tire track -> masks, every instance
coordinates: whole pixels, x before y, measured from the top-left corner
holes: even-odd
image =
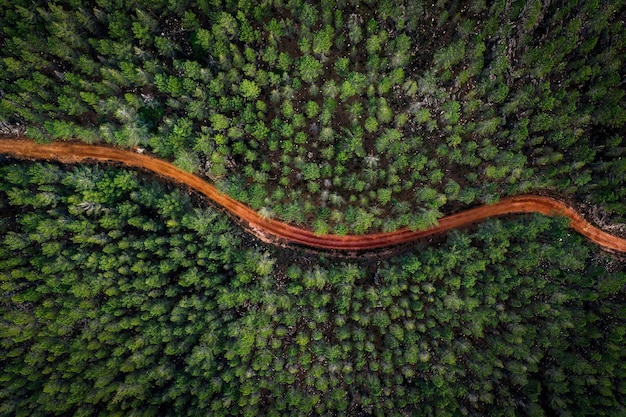
[[[263,241],[276,244],[283,240],[288,242],[322,249],[343,251],[360,251],[384,248],[411,242],[494,217],[511,214],[532,213],[539,213],[550,216],[567,216],[571,221],[570,227],[606,250],[626,253],[626,240],[610,234],[594,226],[583,218],[581,214],[564,202],[548,197],[533,195],[522,195],[503,199],[496,204],[473,208],[439,219],[439,225],[422,231],[414,231],[404,228],[392,232],[363,235],[317,235],[310,231],[292,226],[279,221],[263,218],[257,212],[240,202],[224,194],[198,176],[186,172],[165,161],[146,155],[131,151],[111,147],[73,142],[55,142],[48,144],[38,144],[25,138],[0,139],[0,153],[23,159],[50,160],[73,164],[92,161],[119,162],[129,167],[146,169],[170,180],[184,184],[204,195],[218,204],[241,221],[251,233]]]

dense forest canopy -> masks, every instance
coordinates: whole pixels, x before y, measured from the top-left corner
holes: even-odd
[[[487,221],[472,231],[454,231],[439,246],[420,245],[394,258],[353,261],[330,259],[276,248],[250,240],[223,215],[171,185],[157,183],[129,170],[89,166],[66,167],[39,163],[7,163],[0,170],[0,286],[0,415],[280,415],[309,414],[340,415],[507,415],[624,415],[626,386],[626,310],[624,306],[626,271],[606,254],[599,254],[577,234],[569,233],[560,220],[537,215]]]
[[[622,258],[602,252],[568,229],[564,219],[532,215],[493,219],[384,256],[350,259],[262,243],[245,233],[223,213],[186,189],[119,166],[88,164],[74,166],[0,158],[0,416],[53,415],[231,415],[626,416],[626,269]],[[41,142],[69,139],[145,150],[200,175],[265,216],[308,227],[321,235],[427,228],[444,214],[527,191],[554,194],[591,206],[621,222],[626,222],[626,37],[624,0],[377,1],[231,0],[0,0],[0,135],[23,135]]]
[[[216,181],[221,189],[268,216],[313,228],[319,233],[361,233],[378,230],[389,231],[404,226],[416,229],[433,225],[442,214],[521,192],[549,190],[599,204],[623,221],[626,190],[624,61],[626,41],[624,1],[440,1],[436,2],[412,1],[191,1],[169,0],[133,1],[98,0],[94,1],[5,1],[0,9],[0,116],[8,126],[23,126],[28,136],[41,140],[77,138],[88,142],[103,141],[125,147],[140,146]]]

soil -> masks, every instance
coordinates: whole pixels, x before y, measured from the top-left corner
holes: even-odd
[[[92,161],[117,162],[129,167],[145,169],[171,180],[184,184],[211,199],[240,221],[244,227],[262,241],[283,246],[285,242],[293,244],[322,249],[351,253],[392,247],[439,235],[449,230],[466,226],[492,217],[523,213],[539,213],[550,216],[567,216],[571,221],[570,227],[607,251],[626,253],[626,240],[610,234],[594,226],[583,218],[579,212],[564,202],[548,196],[530,195],[522,195],[504,199],[493,205],[477,207],[441,218],[438,226],[416,232],[405,228],[393,232],[364,235],[321,235],[274,220],[262,218],[256,211],[222,193],[200,177],[181,170],[170,163],[145,154],[106,146],[92,145],[72,141],[47,144],[38,144],[25,138],[0,139],[0,153],[7,154],[17,158],[52,160],[64,163],[78,163]]]

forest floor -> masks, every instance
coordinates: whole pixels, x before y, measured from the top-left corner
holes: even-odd
[[[463,227],[493,217],[524,213],[538,213],[550,216],[565,216],[570,218],[570,227],[607,251],[626,253],[626,240],[599,229],[583,218],[579,212],[567,204],[552,197],[533,195],[522,195],[503,199],[497,203],[465,210],[439,219],[438,226],[419,231],[415,231],[405,228],[392,232],[361,235],[317,235],[311,231],[295,227],[276,220],[263,218],[254,210],[224,194],[198,176],[184,171],[167,162],[142,153],[105,146],[86,144],[72,141],[47,144],[39,144],[24,138],[0,139],[0,153],[23,159],[37,159],[58,161],[64,163],[76,163],[93,161],[118,162],[130,167],[145,169],[171,180],[184,184],[202,194],[224,208],[226,212],[233,216],[249,231],[262,241],[283,246],[288,243],[328,250],[340,251],[348,255],[370,250],[389,248],[441,234],[450,230]]]

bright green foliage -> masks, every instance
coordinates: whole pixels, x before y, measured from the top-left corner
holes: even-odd
[[[375,117],[369,116],[365,122],[364,126],[367,131],[371,133],[371,132],[375,132],[378,128],[378,122]]]
[[[228,128],[229,126],[229,121],[227,117],[223,115],[216,113],[212,115],[209,118],[212,124],[212,128],[218,131],[222,131]]]
[[[299,64],[299,72],[302,80],[308,83],[313,83],[317,79],[320,74],[322,68],[322,64],[318,60],[311,56],[307,55],[300,59]]]
[[[306,115],[306,116],[311,119],[318,115],[319,111],[319,106],[316,102],[312,101],[307,102],[305,109]]]
[[[326,25],[323,29],[315,33],[313,39],[313,43],[312,47],[313,53],[323,55],[328,54],[332,46],[334,35],[334,30],[332,26]]]
[[[174,161],[175,165],[176,165],[185,171],[193,173],[197,172],[199,167],[199,162],[198,158],[195,154],[188,151],[181,150],[177,154]]]
[[[626,114],[624,1],[510,2],[461,1],[451,2],[392,1],[320,2],[300,1],[263,2],[243,1],[156,2],[59,0],[54,2],[7,1],[0,14],[0,133],[25,128],[28,136],[39,141],[75,138],[89,143],[102,142],[126,148],[140,147],[207,177],[230,179],[220,183],[224,192],[234,189],[245,204],[271,208],[277,219],[287,220],[288,193],[297,191],[304,223],[311,229],[315,223],[354,234],[353,223],[320,212],[331,192],[345,199],[345,207],[367,211],[371,231],[429,223],[417,217],[430,211],[412,197],[427,186],[448,197],[447,208],[454,210],[520,193],[551,190],[575,200],[598,204],[619,222],[625,221],[624,134]],[[289,173],[300,172],[303,161],[328,163],[318,182],[300,181]],[[410,205],[410,210],[394,211],[395,204],[376,206],[379,190],[391,190],[390,201]],[[363,168],[361,162],[367,154],[379,160],[376,170]],[[450,180],[459,185],[459,193],[445,191]]]
[[[261,90],[260,89],[256,82],[247,79],[242,81],[240,88],[240,92],[243,97],[250,100],[255,100],[259,95]]]

